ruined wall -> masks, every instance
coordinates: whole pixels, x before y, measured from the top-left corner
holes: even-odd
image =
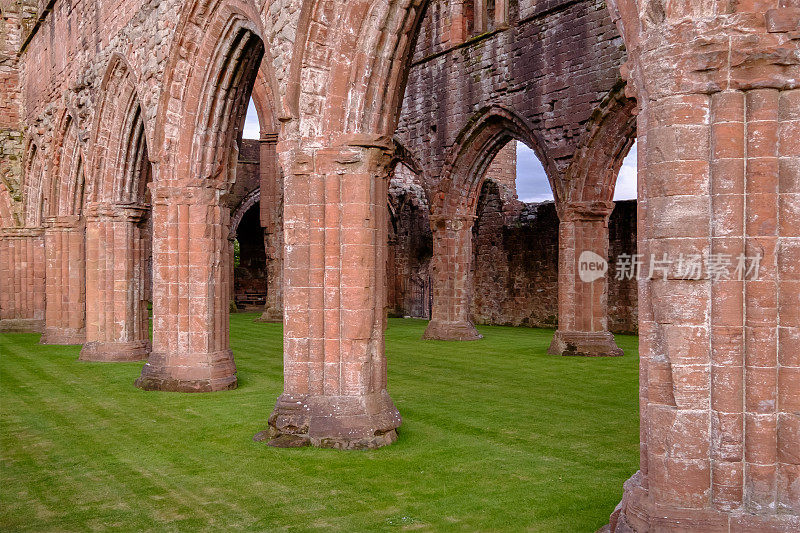
[[[479,200],[476,223],[473,227],[473,296],[471,310],[475,324],[488,324],[542,327],[553,327],[557,326],[558,298],[558,218],[553,203],[523,204],[516,214],[505,216],[499,186],[492,181],[486,181]]]
[[[389,196],[390,217],[388,258],[387,262],[388,310],[390,316],[408,316],[420,318],[429,318],[431,309],[431,282],[430,261],[432,253],[432,242],[428,203],[423,190],[413,173],[403,165],[398,165],[390,183]]]
[[[236,173],[236,180],[227,196],[225,198],[225,204],[231,209],[232,215],[237,210],[248,195],[260,187],[260,168],[259,141],[251,139],[243,139],[239,144],[239,154]]]
[[[630,255],[637,254],[637,202],[634,200],[616,201],[615,206],[609,221],[609,256],[608,311],[609,330],[615,333],[631,333],[638,334],[638,284],[636,280],[621,276],[623,280],[617,279],[616,265],[620,256],[624,254]]]
[[[234,284],[233,299],[239,309],[252,310],[265,304],[267,291],[266,257],[264,239],[264,230],[261,226],[260,215],[260,201],[253,201],[260,186],[260,148],[258,140],[244,139],[239,143],[239,154],[236,173],[236,180],[225,201],[231,210],[233,227],[231,229],[239,243],[239,265],[234,268],[233,280]]]
[[[531,0],[510,3],[509,25],[461,41],[454,38],[452,25],[454,16],[446,1],[432,1],[425,15],[417,42],[403,102],[397,136],[422,165],[429,180],[425,187],[430,187],[437,182],[449,150],[457,141],[457,135],[475,114],[492,105],[502,106],[525,120],[530,128],[541,138],[543,150],[560,173],[566,169],[593,111],[619,79],[619,68],[624,58],[624,47],[603,1],[595,0],[535,2]]]
[[[259,204],[257,201],[245,214],[238,226],[236,237],[239,244],[239,264],[234,269],[234,300],[238,309],[252,310],[263,307],[266,302],[267,288],[267,263],[264,242],[264,231],[260,224],[259,209]]]
[[[22,162],[24,150],[23,129],[21,121],[22,103],[19,81],[19,73],[17,52],[20,48],[24,33],[30,24],[35,12],[35,7],[28,2],[5,2],[0,9],[0,220],[3,228],[21,224],[22,178]]]
[[[521,204],[521,208],[511,211],[502,199],[500,187],[492,181],[486,181],[478,205],[478,217],[473,228],[473,296],[471,310],[474,323],[481,324],[544,327],[556,327],[558,319],[558,232],[559,224],[554,202]],[[615,333],[637,333],[637,286],[635,280],[616,280],[614,267],[619,254],[636,254],[636,200],[618,201],[610,219],[610,257],[608,310],[610,330]]]

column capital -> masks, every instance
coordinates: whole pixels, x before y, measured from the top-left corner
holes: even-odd
[[[313,159],[308,152],[298,153],[294,159],[294,174],[308,173],[311,168],[318,173],[330,173],[369,172],[388,180],[394,152],[394,143],[390,137],[370,134],[342,135],[329,145],[315,149]]]
[[[615,203],[611,201],[583,201],[579,202],[570,202],[561,205],[557,211],[561,221],[598,221],[607,219],[614,209]]]
[[[0,228],[0,238],[15,239],[22,239],[32,237],[38,237],[42,235],[44,231],[44,227],[13,227],[9,228]]]
[[[106,219],[123,219],[133,222],[137,222],[143,219],[150,210],[150,206],[146,204],[128,203],[94,202],[88,202],[84,209],[85,216],[87,221],[92,221]]]
[[[432,214],[429,218],[430,224],[432,231],[435,231],[443,229],[454,231],[465,229],[471,229],[478,215],[467,214],[445,215],[436,215]]]
[[[154,204],[162,205],[171,204],[196,204],[200,203],[213,204],[218,204],[225,191],[209,180],[196,180],[190,183],[170,184],[158,186],[154,186],[151,191]]]
[[[259,142],[263,144],[269,144],[276,145],[278,142],[278,133],[262,133],[259,138]]]
[[[67,231],[77,229],[82,229],[84,220],[80,215],[58,215],[45,218],[44,222],[47,230],[58,230]]]

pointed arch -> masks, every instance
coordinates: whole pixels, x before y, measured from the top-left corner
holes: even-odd
[[[455,143],[449,151],[444,164],[441,181],[437,189],[438,194],[432,210],[435,214],[459,213],[465,214],[474,212],[487,169],[497,154],[509,141],[516,140],[523,142],[533,150],[543,165],[557,203],[563,194],[558,186],[559,182],[555,164],[549,156],[544,143],[522,118],[501,106],[490,106],[477,112],[460,132]]]
[[[51,177],[51,182],[48,188],[48,216],[73,215],[80,215],[83,211],[85,179],[84,164],[85,158],[79,140],[78,129],[71,113],[65,110],[61,119],[59,129],[60,133],[53,160],[54,167]]]
[[[113,54],[101,84],[102,101],[99,107],[92,144],[91,168],[94,179],[88,195],[93,202],[127,203],[145,203],[146,184],[152,177],[142,110],[136,89],[137,85],[132,71],[126,60],[120,54]]]
[[[341,3],[333,0],[318,0],[305,4],[298,35],[292,64],[305,66],[290,71],[288,107],[306,113],[300,118],[306,122],[303,130],[317,134],[327,131],[351,133],[376,133],[380,135],[392,135],[396,127],[413,50],[420,24],[428,4],[427,0],[384,0],[373,2],[365,0]],[[311,83],[301,83],[301,75],[312,78]],[[363,21],[356,31],[351,31],[355,21]]]
[[[277,82],[270,66],[272,62],[263,39],[264,32],[259,14],[252,3],[240,1],[199,0],[186,5],[177,29],[164,85],[167,89],[160,100],[154,138],[159,148],[158,161],[165,169],[164,175],[180,176],[181,180],[216,180],[220,186],[230,185],[234,175],[237,150],[236,141],[240,138],[243,119],[251,95],[258,113],[262,134],[276,132],[278,128],[276,108]]]
[[[46,169],[45,159],[43,151],[35,140],[31,139],[26,150],[23,178],[23,224],[28,227],[37,227],[41,225],[43,215],[46,211],[45,204],[46,199],[43,188]]]
[[[260,202],[261,194],[260,186],[247,194],[233,211],[231,215],[230,232],[230,238],[234,238],[236,236],[239,224],[244,216],[256,203]]]
[[[636,101],[625,96],[625,81],[620,81],[597,108],[588,125],[585,140],[574,154],[571,164],[567,169],[564,181],[567,185],[566,200],[570,202],[603,201],[612,201],[617,179],[622,163],[636,139]]]

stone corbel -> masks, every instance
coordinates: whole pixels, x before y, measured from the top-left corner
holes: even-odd
[[[607,222],[614,208],[615,203],[611,201],[581,201],[579,202],[570,202],[562,206],[558,211],[559,219],[564,222],[573,221],[598,221],[603,220]]]

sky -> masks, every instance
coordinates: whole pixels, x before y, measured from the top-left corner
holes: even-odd
[[[525,144],[517,141],[517,193],[520,200],[524,202],[532,202],[553,201],[553,195],[543,167],[535,153]],[[615,190],[614,200],[636,199],[637,195],[637,147],[635,142],[622,165]]]
[[[517,191],[519,199],[524,202],[537,202],[553,200],[553,196],[543,168],[539,160],[533,151],[522,142],[512,141],[517,143]],[[636,199],[637,195],[637,147],[635,143],[624,161],[620,171],[615,191],[614,200]],[[259,122],[252,99],[248,107],[243,133],[243,137],[249,139],[258,139],[260,135]]]
[[[249,103],[243,130],[243,138],[248,139],[260,139],[260,128],[257,113],[252,98]]]

